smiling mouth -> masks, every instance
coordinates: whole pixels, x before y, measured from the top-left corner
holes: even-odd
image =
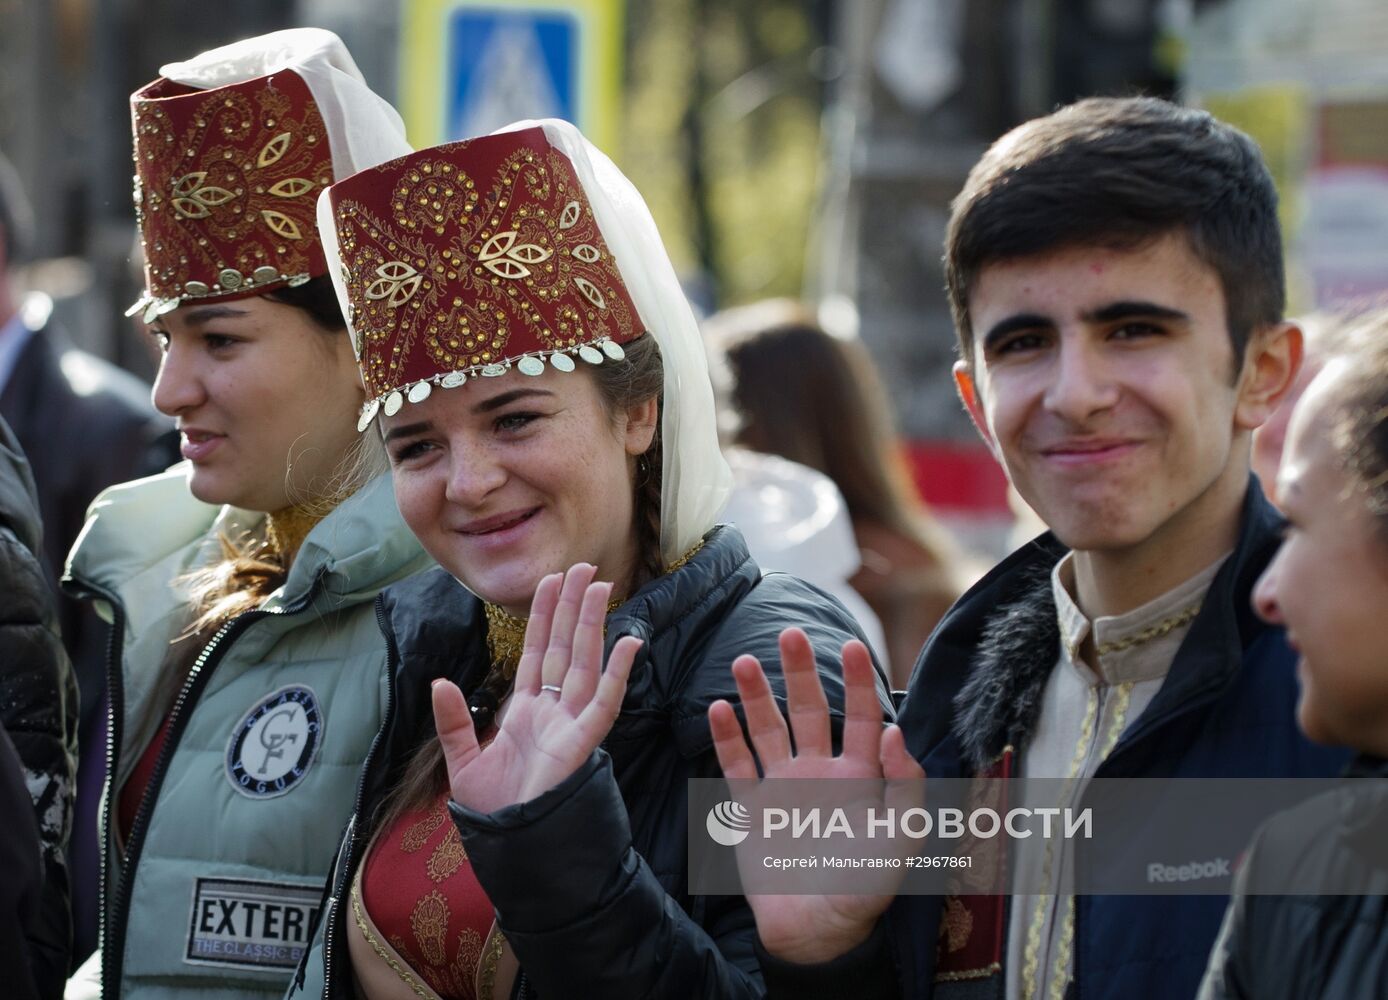
[[[1111,441],[1075,442],[1041,450],[1042,457],[1065,464],[1083,464],[1101,462],[1126,455],[1138,447],[1139,442],[1127,440]]]
[[[469,536],[483,536],[504,531],[514,527],[530,519],[539,511],[538,507],[516,514],[508,514],[478,522],[461,529],[460,533]]]

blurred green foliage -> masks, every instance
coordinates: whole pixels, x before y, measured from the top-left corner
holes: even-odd
[[[773,295],[800,295],[818,207],[822,159],[820,125],[825,86],[813,69],[824,62],[822,12],[829,4],[803,0],[630,0],[627,16],[627,80],[623,143],[617,158],[647,199],[678,270],[705,307],[721,307]]]

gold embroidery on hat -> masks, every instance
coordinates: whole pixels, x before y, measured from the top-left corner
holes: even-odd
[[[379,217],[362,203],[347,199],[335,206],[340,256],[350,274],[346,280],[364,377],[371,398],[379,399],[420,379],[405,377],[405,366],[422,351],[440,376],[456,374],[455,385],[472,375],[503,374],[525,354],[541,358],[617,337],[629,337],[639,322],[625,301],[609,302],[603,292],[621,281],[613,260],[599,249],[602,237],[591,216],[570,193],[577,183],[563,154],[520,149],[500,164],[495,180],[480,192],[476,180],[447,161],[425,161],[400,174],[390,195],[388,218]],[[381,268],[394,262],[414,268],[420,280],[414,288],[388,292]],[[524,323],[538,344],[528,352],[506,354],[516,323]],[[539,312],[545,306],[555,310],[548,321]]]
[[[265,168],[272,165],[282,158],[290,145],[291,137],[290,132],[282,132],[267,142],[258,154],[257,161],[257,168]]]
[[[374,269],[379,278],[366,288],[364,294],[367,299],[375,300],[386,299],[389,307],[396,308],[411,298],[419,288],[423,280],[414,267],[403,261],[389,261]]]
[[[219,186],[203,184],[208,171],[197,171],[178,178],[172,184],[173,197],[172,202],[176,211],[184,217],[198,219],[205,218],[210,214],[210,210],[231,200],[236,196],[233,192]]]
[[[600,291],[587,279],[576,276],[573,280],[575,285],[583,295],[599,309],[606,310],[606,302]]]
[[[552,256],[552,251],[533,243],[514,244],[519,234],[515,229],[493,235],[482,248],[478,258],[488,270],[504,278],[513,279],[525,278],[533,273],[528,265],[543,263]]]
[[[297,241],[303,238],[303,234],[296,222],[282,213],[272,210],[262,210],[260,214],[269,228],[277,234],[289,239]]]
[[[300,284],[307,280],[316,250],[306,229],[301,202],[331,178],[312,179],[326,167],[314,149],[324,125],[313,102],[297,110],[287,92],[268,86],[254,93],[210,94],[201,99],[188,122],[176,128],[158,99],[134,101],[137,170],[133,194],[147,261],[147,291],[128,314],[143,312],[147,321],[191,298],[214,296],[277,282]],[[278,124],[283,128],[253,154],[248,147],[256,129],[271,129]],[[301,216],[300,221],[264,206],[268,199],[287,199]],[[162,213],[180,221],[180,225],[145,226]],[[256,182],[257,171],[283,161],[270,178]],[[294,147],[296,134],[305,142]]]
[[[291,177],[280,181],[269,188],[269,194],[281,198],[297,198],[310,191],[313,186],[312,181],[301,177]]]

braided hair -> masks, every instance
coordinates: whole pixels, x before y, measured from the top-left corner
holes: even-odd
[[[646,451],[636,459],[634,481],[634,529],[637,540],[636,578],[631,583],[632,591],[661,575],[667,570],[661,552],[661,498],[663,471],[661,421],[658,413],[655,433]],[[615,364],[603,364],[591,369],[606,411],[613,420],[623,411],[653,397],[661,401],[663,413],[663,365],[660,350],[653,335],[647,334],[625,346],[625,361]]]

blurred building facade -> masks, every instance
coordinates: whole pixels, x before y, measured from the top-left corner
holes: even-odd
[[[923,493],[943,514],[958,512],[985,527],[1007,520],[1002,478],[961,413],[949,378],[955,340],[943,290],[940,253],[949,204],[977,156],[1004,130],[1087,94],[1186,94],[1248,129],[1264,144],[1284,189],[1296,304],[1305,307],[1349,291],[1388,287],[1388,132],[1383,101],[1388,91],[1388,9],[1381,0],[761,0],[570,0],[576,9],[609,2],[620,12],[620,131],[611,151],[646,195],[697,302],[707,310],[770,295],[799,295],[822,306],[826,325],[862,338],[885,373],[899,424],[913,446]],[[184,0],[0,0],[0,142],[31,189],[42,224],[39,253],[68,262],[35,276],[54,296],[83,345],[148,376],[150,358],[121,313],[133,294],[128,95],[168,61],[244,36],[296,24],[317,24],[343,35],[372,87],[394,99],[412,59],[401,25],[464,0],[244,0],[192,5]]]

